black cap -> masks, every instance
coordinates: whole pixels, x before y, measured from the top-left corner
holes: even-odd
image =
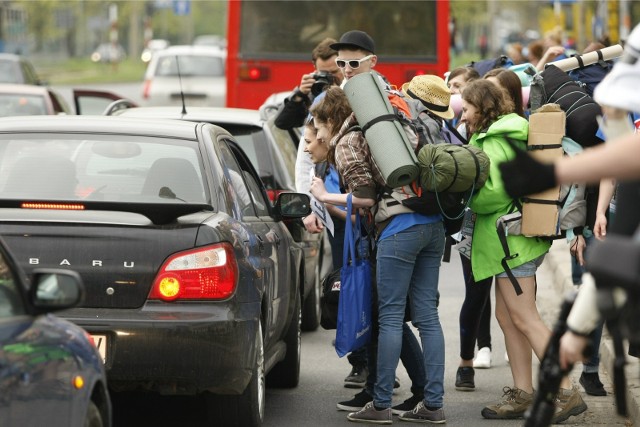
[[[371,53],[375,53],[375,44],[372,38],[366,33],[362,31],[357,30],[353,30],[347,32],[342,35],[339,42],[331,44],[330,48],[337,51],[341,49],[360,49],[371,52]]]

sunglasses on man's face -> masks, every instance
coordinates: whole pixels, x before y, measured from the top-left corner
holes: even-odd
[[[359,59],[345,60],[337,58],[336,63],[339,68],[346,68],[347,64],[348,64],[351,69],[356,69],[360,67],[361,63],[372,58],[375,55],[368,55],[361,59]]]

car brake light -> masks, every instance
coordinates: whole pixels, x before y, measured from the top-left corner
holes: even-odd
[[[148,99],[149,97],[150,89],[151,85],[151,81],[152,80],[148,79],[144,81],[143,91],[142,95],[144,99]]]
[[[238,271],[236,259],[232,247],[228,242],[214,245],[174,254],[162,266],[153,284],[149,299],[159,299],[164,301],[185,300],[216,299],[223,299],[232,295],[236,289],[238,278]]]
[[[419,75],[423,75],[428,74],[428,71],[424,69],[414,69],[412,70],[407,70],[405,73],[405,81],[410,81],[414,76]]]
[[[239,69],[239,73],[238,73],[240,80],[257,81],[264,81],[269,80],[270,75],[270,71],[268,67],[254,65],[242,64]]]
[[[85,208],[84,204],[70,203],[54,203],[32,202],[25,202],[20,205],[22,209],[35,209],[58,210],[84,210]]]

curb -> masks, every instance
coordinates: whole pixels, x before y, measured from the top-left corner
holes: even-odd
[[[571,268],[569,251],[569,247],[565,240],[556,240],[553,243],[546,259],[554,277],[554,286],[559,295],[563,295],[574,287],[571,278]],[[627,356],[626,361],[625,372],[626,382],[625,395],[627,406],[627,416],[634,426],[640,426],[640,379],[638,374],[640,371],[640,359]],[[600,351],[601,365],[609,375],[613,380],[613,371],[612,369],[615,357],[612,340],[605,327],[602,337]]]

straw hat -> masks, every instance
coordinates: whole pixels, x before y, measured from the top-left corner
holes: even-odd
[[[402,92],[409,97],[419,100],[426,108],[434,114],[445,119],[452,119],[455,115],[453,110],[450,105],[451,92],[442,78],[434,75],[417,75],[409,82],[402,84]]]

